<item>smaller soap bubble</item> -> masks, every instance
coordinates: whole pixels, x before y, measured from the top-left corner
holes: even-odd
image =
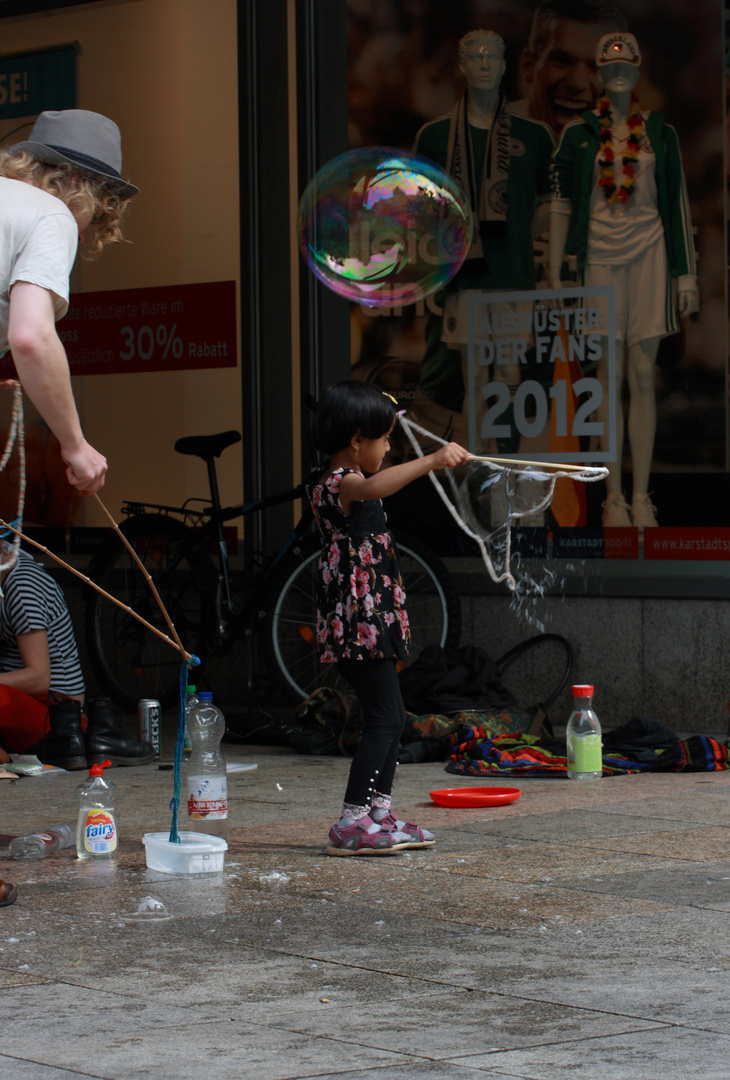
[[[309,183],[300,201],[298,215],[299,242],[304,259],[317,278],[342,297],[373,307],[400,306],[417,302],[446,284],[460,269],[472,242],[472,212],[467,198],[459,184],[439,166],[425,158],[403,150],[381,147],[366,147],[344,153],[326,164]]]
[[[260,883],[264,884],[276,889],[289,882],[291,879],[289,875],[283,872],[274,871],[267,875],[260,875],[259,878]]]
[[[137,916],[142,916],[150,920],[156,920],[169,919],[171,916],[165,904],[156,898],[148,896],[140,901],[134,914]]]

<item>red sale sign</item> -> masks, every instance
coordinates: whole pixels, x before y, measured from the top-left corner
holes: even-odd
[[[69,312],[56,327],[66,350],[72,375],[100,374],[233,367],[237,364],[236,285],[232,281],[75,294],[71,298]]]

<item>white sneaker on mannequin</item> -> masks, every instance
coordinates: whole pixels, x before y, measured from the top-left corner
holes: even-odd
[[[602,517],[602,523],[603,527],[631,527],[632,521],[629,512],[630,509],[622,494],[610,494],[602,505],[603,510]]]
[[[631,508],[631,517],[633,525],[642,530],[646,527],[657,527],[658,523],[655,515],[656,507],[652,503],[649,495],[640,494],[633,497]]]

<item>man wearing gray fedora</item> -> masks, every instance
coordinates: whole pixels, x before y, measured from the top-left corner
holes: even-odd
[[[121,137],[116,123],[97,113],[80,110],[41,113],[26,141],[0,150],[0,355],[10,348],[21,384],[59,442],[68,480],[80,493],[93,494],[103,485],[108,462],[84,439],[72,391],[66,353],[54,323],[65,315],[69,301],[69,278],[78,247],[88,233],[85,256],[95,258],[107,243],[122,241],[121,220],[129,201],[139,190],[121,177]]]

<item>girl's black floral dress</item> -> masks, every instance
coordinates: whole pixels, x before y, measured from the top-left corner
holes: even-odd
[[[345,474],[360,470],[340,468],[330,474],[324,482],[307,485],[307,494],[322,537],[322,552],[320,557],[317,604],[317,643],[321,662],[330,663],[343,659],[375,659],[406,658],[410,634],[398,554],[380,499],[354,503],[350,515],[344,515],[339,496],[340,485]]]

